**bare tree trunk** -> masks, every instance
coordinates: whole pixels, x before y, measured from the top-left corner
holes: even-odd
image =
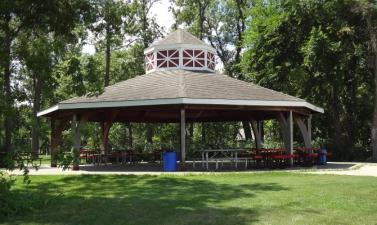
[[[111,48],[111,41],[110,26],[107,22],[106,27],[106,38],[105,36],[106,41],[105,60],[105,66],[104,83],[104,87],[106,87],[109,85],[110,81],[110,68]],[[105,152],[106,155],[107,151],[106,153],[107,147],[107,137],[104,137],[104,129],[106,125],[106,122],[101,122],[100,124],[102,132],[101,135],[102,145],[101,146],[101,151]],[[102,146],[104,143],[105,145],[106,146]]]
[[[373,115],[372,134],[372,158],[373,162],[377,162],[377,52],[376,50],[373,62],[374,72],[374,106]],[[374,35],[374,38],[376,38],[376,35]],[[375,39],[374,39],[376,43],[377,40]]]
[[[203,3],[201,0],[198,0],[197,2],[199,5],[199,23],[200,29],[199,33],[200,31],[199,38],[201,40],[203,40],[204,36],[204,25],[205,15],[205,11],[207,6],[204,1]]]
[[[243,128],[245,136],[245,139],[248,140],[252,140],[252,136],[250,124],[248,121],[242,121]]]
[[[202,121],[201,126],[202,124],[201,131],[202,140],[201,140],[203,148],[206,146],[204,146],[206,143],[206,127],[204,121],[203,123]]]
[[[374,104],[373,121],[371,130],[372,150],[372,160],[377,163],[377,40],[375,28],[373,25],[372,16],[372,7],[370,4],[367,10],[366,15],[366,19],[370,42],[374,55],[373,67],[374,71],[374,81],[375,87],[374,100]]]
[[[101,124],[101,144],[100,149],[101,147],[101,153],[108,155],[109,151],[109,134],[112,124],[112,123],[110,120],[109,122],[105,122]]]
[[[110,79],[110,67],[111,49],[111,37],[109,24],[107,24],[106,27],[106,45],[105,66],[105,70],[104,85],[105,87],[109,85]]]
[[[66,124],[67,124],[67,120],[57,120],[51,119],[51,139],[50,143],[51,153],[51,167],[57,167],[57,159],[59,152],[60,149],[59,148],[62,137],[62,133]]]
[[[151,4],[148,8],[147,3],[147,1],[146,0],[142,0],[142,10],[141,14],[142,20],[142,32],[141,34],[144,48],[148,48],[151,41],[149,36],[148,35],[147,30],[148,32],[148,18],[147,18],[149,10],[151,6]],[[146,137],[147,143],[153,144],[154,127],[154,124],[149,123],[147,124],[146,125]],[[150,3],[153,4],[153,2]]]
[[[41,97],[41,81],[38,76],[34,73],[33,76],[34,95],[33,104],[33,118],[32,137],[32,153],[34,156],[38,155],[39,151],[39,141],[40,123],[39,119],[37,116],[37,112],[40,111]]]
[[[374,82],[375,86],[374,101],[374,105],[373,120],[371,132],[372,146],[372,160],[375,162],[377,162],[377,53],[374,58]]]
[[[260,130],[261,136],[261,140],[263,144],[264,142],[264,121],[263,120],[258,123],[258,129]]]
[[[235,44],[236,44],[236,48],[235,61],[237,63],[239,63],[241,59],[240,60],[240,55],[242,50],[243,36],[243,32],[244,32],[246,28],[245,23],[245,17],[243,11],[243,5],[246,4],[242,1],[244,0],[236,0],[236,2],[238,13],[238,22],[236,27],[237,27],[238,38]]]
[[[194,130],[194,122],[192,122],[191,124],[190,122],[189,133],[189,134],[191,141],[193,140]]]
[[[11,45],[12,39],[9,33],[10,32],[8,29],[8,33],[6,30],[5,39],[3,44],[4,52],[4,70],[3,74],[4,86],[5,108],[5,117],[4,121],[5,135],[5,151],[9,152],[11,150],[12,128],[12,117],[11,113],[12,111],[12,107],[11,84],[10,80],[11,76],[11,72],[10,68],[11,64]]]
[[[147,13],[148,15],[146,4],[147,4],[145,0],[143,0],[142,3],[142,15],[141,13],[142,19],[142,25],[143,29],[142,36],[143,44],[144,48],[148,48],[149,42],[147,33],[146,33],[148,28]]]
[[[133,143],[133,137],[132,128],[132,124],[130,123],[128,124],[129,134],[129,140],[128,138],[129,144],[128,142],[129,147],[131,147],[132,149]]]
[[[152,144],[153,142],[154,129],[154,125],[149,123],[147,123],[146,126],[146,137],[147,143]]]
[[[333,143],[338,157],[339,157],[343,160],[348,159],[350,155],[349,149],[343,147],[345,146],[344,141],[344,137],[342,133],[342,129],[341,122],[339,116],[341,109],[341,108],[339,104],[339,99],[338,94],[339,92],[335,86],[332,88],[331,99],[331,108],[329,113],[330,113],[333,126],[332,140],[334,140]]]

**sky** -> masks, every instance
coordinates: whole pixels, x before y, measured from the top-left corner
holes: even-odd
[[[156,21],[160,26],[164,27],[165,34],[169,33],[170,29],[170,28],[174,22],[174,18],[172,13],[169,10],[170,3],[169,0],[159,0],[161,1],[155,3],[152,8],[151,11],[151,16],[155,15]],[[95,48],[92,44],[87,44],[83,46],[83,53],[94,54],[95,52]]]
[[[160,0],[160,2],[155,3],[155,4],[151,11],[152,15],[155,15],[157,22],[159,25],[165,27],[165,30],[168,34],[170,30],[170,28],[174,22],[173,14],[169,11],[169,7],[171,3],[170,4],[169,0]]]

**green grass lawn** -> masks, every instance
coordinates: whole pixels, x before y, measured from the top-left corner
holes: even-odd
[[[58,176],[33,176],[31,185],[25,187],[19,178],[16,188],[20,195],[26,195],[31,193],[44,203],[40,208],[28,211],[21,215],[7,219],[0,224],[91,224],[233,224],[377,224],[377,178],[327,175],[310,175],[291,173],[259,173],[257,174],[227,174],[172,176],[118,176],[114,175]]]

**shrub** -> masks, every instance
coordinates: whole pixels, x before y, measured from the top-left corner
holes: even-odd
[[[14,183],[14,179],[10,179],[12,178],[6,174],[5,173],[0,171],[0,217],[3,216],[8,216],[14,214],[17,210],[16,201],[14,200],[14,196],[12,195],[11,188],[12,187]]]
[[[17,214],[27,209],[36,208],[38,202],[30,194],[26,195],[21,195],[17,193],[12,189],[15,183],[15,179],[7,173],[0,171],[0,218]],[[1,163],[3,165],[9,170],[13,170],[18,169],[23,171],[23,180],[24,184],[28,185],[31,181],[29,175],[29,170],[27,164],[34,165],[31,155],[25,158],[25,155],[17,151],[13,151],[8,153]],[[33,167],[37,168],[36,166]]]

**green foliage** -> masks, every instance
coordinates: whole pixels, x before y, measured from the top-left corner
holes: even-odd
[[[337,158],[347,160],[353,160],[357,150],[356,146],[360,144],[366,147],[370,145],[370,122],[372,117],[373,97],[373,76],[368,62],[370,58],[368,46],[368,38],[365,28],[365,21],[360,13],[354,11],[357,1],[336,0],[338,1],[269,1],[268,3],[261,1],[250,10],[252,19],[246,32],[246,40],[245,45],[247,49],[244,55],[242,63],[247,79],[263,86],[303,98],[325,109],[325,114],[314,118],[314,137],[326,142],[328,148],[335,152]]]
[[[224,71],[231,76],[257,83],[263,86],[303,98],[325,108],[325,114],[314,118],[313,123],[315,143],[325,142],[338,158],[350,160],[370,156],[370,119],[372,114],[374,85],[370,65],[370,49],[365,19],[362,13],[355,9],[358,2],[351,0],[321,1],[275,1],[214,0],[196,1],[176,0],[173,12],[176,19],[175,27],[182,25],[215,48],[224,67]],[[0,50],[0,58],[4,63],[8,58],[12,65],[12,107],[7,107],[4,89],[5,64],[1,63],[0,123],[12,115],[12,136],[15,150],[31,150],[31,131],[38,126],[38,135],[42,146],[49,146],[50,122],[37,119],[35,113],[40,109],[45,108],[63,100],[82,95],[96,96],[103,92],[105,80],[107,44],[110,44],[109,85],[144,74],[144,49],[164,32],[149,12],[155,1],[74,1],[52,1],[48,6],[39,0],[33,4],[22,1],[8,1],[0,6],[0,37],[2,41],[11,36],[12,55],[5,55],[5,49]],[[144,124],[115,124],[110,131],[110,143],[113,148],[147,151],[154,149],[179,149],[177,124],[158,124],[151,126]],[[241,141],[239,131],[242,126],[238,123],[196,123],[193,128],[188,128],[188,142],[189,151],[205,148],[252,147],[252,141],[246,144]],[[94,149],[99,149],[100,139],[99,123],[87,123],[82,132],[82,144]],[[277,122],[266,122],[265,127],[265,147],[282,145]],[[71,148],[71,136],[68,128],[64,131],[61,152],[69,152]],[[88,43],[94,44],[97,51],[92,55],[82,54],[82,46]],[[0,125],[0,144],[4,143],[5,129]],[[295,138],[301,146],[301,137],[297,131]],[[6,19],[12,13],[10,22]]]
[[[15,180],[10,178],[9,176],[4,173],[5,172],[0,171],[0,194],[1,192],[0,199],[0,218],[4,216],[8,216],[14,214],[17,209],[16,203],[17,205],[17,203],[12,195],[11,188],[14,184]]]
[[[64,169],[62,170],[66,170],[70,168],[74,163],[77,163],[77,161],[75,162],[75,154],[74,156],[73,151],[69,152],[65,152],[60,150],[58,155],[57,158],[58,165]],[[79,164],[75,164],[77,165]]]
[[[246,22],[250,19],[247,14],[247,10],[253,7],[254,1],[238,0],[207,0],[203,1],[197,0],[177,0],[175,3],[177,7],[173,8],[172,11],[176,19],[176,24],[173,26],[184,25],[191,32],[202,40],[206,40],[212,47],[216,49],[217,54],[223,65],[225,74],[244,80],[245,78],[242,73],[239,65],[243,48],[244,34],[246,27]]]
[[[38,208],[39,202],[30,194],[26,196],[20,196],[15,193],[12,189],[15,184],[15,179],[10,175],[5,172],[0,171],[0,218],[5,217],[14,216],[12,215],[20,214],[26,210],[30,210]],[[36,169],[38,169],[38,163],[30,152],[20,151],[10,151],[1,161],[0,165],[6,168],[10,171],[17,170],[23,171],[23,185],[29,185],[31,181],[29,174],[29,166],[32,166]]]

